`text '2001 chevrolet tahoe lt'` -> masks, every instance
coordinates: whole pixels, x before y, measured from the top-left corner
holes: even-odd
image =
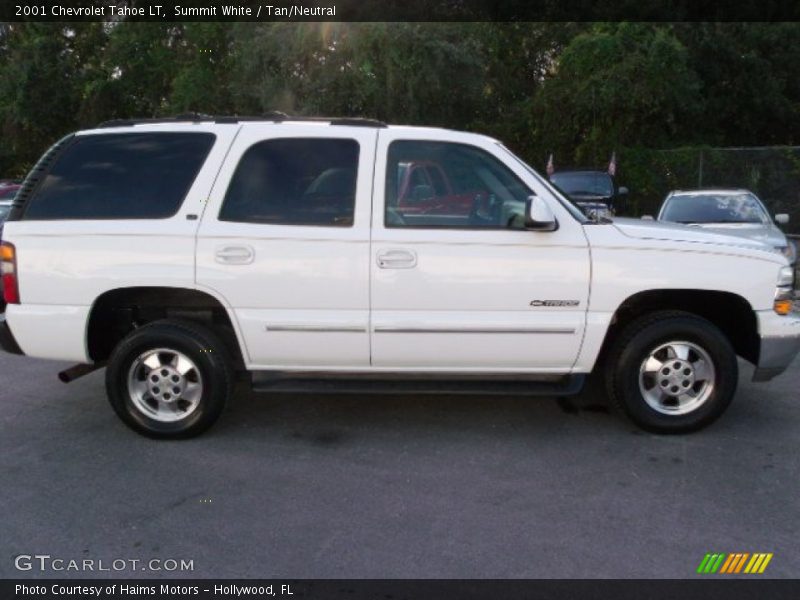
[[[539,175],[494,138],[442,129],[388,126],[372,120],[292,118],[278,115],[264,118],[204,117],[112,122],[64,137],[41,158],[20,189],[3,234],[2,267],[6,311],[0,327],[3,348],[19,354],[79,363],[60,374],[65,381],[105,365],[109,403],[128,426],[151,437],[187,437],[207,429],[219,416],[241,373],[259,390],[305,385],[345,390],[510,389],[518,393],[561,395],[578,392],[588,373],[601,375],[612,402],[640,427],[656,432],[682,432],[701,428],[720,416],[735,396],[738,354],[755,365],[755,380],[766,380],[785,370],[800,348],[800,318],[792,312],[793,272],[784,256],[757,242],[665,224],[622,219],[591,221]]]

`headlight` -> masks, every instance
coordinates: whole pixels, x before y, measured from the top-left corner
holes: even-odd
[[[780,268],[778,278],[773,308],[775,313],[785,316],[792,312],[794,304],[794,266],[786,266]]]
[[[781,267],[779,272],[777,286],[780,287],[787,287],[792,288],[794,284],[794,268],[790,266]]]
[[[775,247],[775,250],[784,256],[789,260],[790,264],[794,264],[797,259],[797,247],[795,243],[791,240],[787,240],[787,246],[781,246]]]

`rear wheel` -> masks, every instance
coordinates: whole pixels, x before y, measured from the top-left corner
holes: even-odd
[[[109,401],[116,412],[125,423],[138,432],[151,437],[164,438],[176,438],[189,437],[201,433],[216,421],[231,394],[233,375],[224,344],[208,329],[193,322],[165,320],[151,323],[137,329],[121,341],[111,354],[106,373],[106,384]]]
[[[674,311],[664,311],[645,316],[629,324],[616,340],[610,352],[606,373],[607,389],[612,402],[636,424],[647,430],[664,433],[677,433],[697,430],[716,420],[731,402],[738,383],[738,366],[735,353],[729,341],[717,327],[705,319],[686,313]]]

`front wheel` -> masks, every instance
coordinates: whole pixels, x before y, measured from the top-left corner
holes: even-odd
[[[106,374],[106,387],[110,403],[120,418],[130,427],[140,433],[154,438],[186,438],[201,433],[216,421],[231,394],[233,375],[224,344],[208,329],[193,322],[165,320],[151,323],[137,329],[124,338],[111,353]]]
[[[735,352],[725,335],[714,325],[706,320],[688,313],[666,311],[651,314],[636,320],[627,326],[616,340],[610,352],[606,375],[607,389],[612,402],[635,423],[646,430],[662,433],[680,433],[700,429],[717,419],[731,403],[738,381],[738,366]]]

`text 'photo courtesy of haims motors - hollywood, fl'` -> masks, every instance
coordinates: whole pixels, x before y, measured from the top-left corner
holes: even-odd
[[[796,599],[800,593],[800,278],[800,8],[773,0],[747,5],[642,0],[608,3],[490,0],[255,2],[139,0],[46,1],[0,5],[0,599],[162,598],[491,600]]]

